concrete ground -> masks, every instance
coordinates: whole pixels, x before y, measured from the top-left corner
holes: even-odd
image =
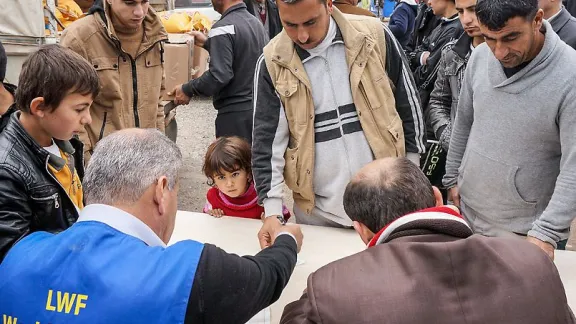
[[[214,121],[216,114],[210,99],[202,99],[194,98],[188,106],[182,106],[177,108],[178,133],[177,142],[182,151],[183,155],[184,169],[181,178],[179,201],[179,209],[188,211],[201,212],[205,202],[205,195],[208,188],[206,184],[206,179],[201,172],[204,155],[207,148],[214,139]],[[572,236],[569,242],[569,248],[576,251],[576,221],[572,229]],[[292,204],[291,194],[285,187],[285,198],[286,204],[291,210]]]

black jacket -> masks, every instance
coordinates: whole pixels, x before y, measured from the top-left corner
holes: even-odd
[[[463,34],[463,29],[457,15],[448,19],[442,19],[441,22],[414,52],[410,53],[409,57],[411,61],[411,65],[415,67],[414,74],[414,78],[420,94],[421,103],[426,116],[427,114],[430,96],[437,76],[438,67],[444,47],[449,43],[459,38]],[[425,51],[430,52],[426,65],[420,65],[420,59]],[[434,138],[435,136],[431,131],[430,121],[426,120],[429,138]]]
[[[270,0],[264,0],[266,4],[266,9],[269,25],[269,29],[268,31],[269,35],[269,39],[273,39],[276,35],[282,31],[283,27],[281,23],[277,7],[275,3]],[[254,7],[253,4],[254,0],[243,0],[247,7],[247,11],[258,19],[260,20],[258,13],[254,11]]]
[[[566,8],[568,11],[572,16],[576,16],[576,0],[563,0],[563,3]]]
[[[197,95],[208,96],[213,96],[213,105],[219,114],[234,111],[243,111],[252,110],[253,81],[256,62],[268,41],[268,36],[260,20],[248,13],[244,2],[233,6],[224,13],[221,18],[211,29],[204,47],[210,53],[210,63],[209,70],[199,77],[183,85],[183,92],[189,96]]]
[[[448,151],[452,125],[455,119],[458,104],[459,96],[464,78],[464,73],[472,52],[470,48],[473,40],[468,34],[464,33],[457,41],[451,42],[446,46],[439,64],[437,76],[434,88],[430,95],[429,106],[426,117],[443,149],[447,152]]]
[[[566,8],[562,8],[561,12],[553,19],[550,23],[553,29],[558,35],[560,39],[573,48],[576,49],[576,19],[570,14]]]
[[[210,323],[241,324],[245,323],[261,310],[278,300],[283,290],[287,284],[296,264],[297,256],[297,248],[295,240],[287,235],[282,235],[277,238],[272,246],[264,249],[254,256],[248,256],[240,257],[236,255],[227,253],[221,249],[211,244],[205,244],[194,279],[186,313],[184,324]]]
[[[19,121],[20,111],[2,118],[8,118],[8,122],[0,134],[0,262],[9,249],[19,240],[28,234],[37,231],[45,231],[54,233],[62,231],[71,226],[78,219],[78,213],[75,206],[61,186],[48,170],[48,162],[52,165],[64,165],[64,160],[51,154],[34,141],[23,128]],[[77,138],[70,141],[56,141],[57,145],[65,152],[70,152],[78,175],[82,179],[84,174],[83,163],[83,145]]]
[[[406,46],[406,52],[413,52],[417,47],[421,45],[424,39],[429,36],[432,31],[438,26],[440,22],[440,18],[434,15],[432,9],[426,3],[426,1],[424,1],[419,4],[417,15],[415,21],[413,34],[411,39]]]

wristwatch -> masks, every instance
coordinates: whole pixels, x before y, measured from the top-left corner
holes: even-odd
[[[282,224],[280,225],[285,225],[286,223],[286,221],[284,217],[282,216],[284,215],[276,215],[276,217],[279,221]]]

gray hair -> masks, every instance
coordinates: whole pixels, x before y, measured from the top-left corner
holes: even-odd
[[[169,189],[172,190],[177,183],[178,175],[182,165],[182,154],[176,144],[159,131],[154,129],[130,129],[116,132],[99,141],[89,162],[83,182],[86,205],[97,203],[111,205],[115,203],[133,203],[139,200],[146,190],[162,176],[166,176],[169,183]]]

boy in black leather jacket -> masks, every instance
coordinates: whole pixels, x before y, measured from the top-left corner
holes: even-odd
[[[71,226],[78,219],[78,212],[83,206],[83,197],[81,179],[83,175],[82,143],[74,137],[87,124],[91,122],[89,108],[99,91],[99,81],[97,73],[90,64],[77,54],[58,45],[48,45],[33,53],[23,65],[13,107],[16,111],[2,118],[6,123],[0,134],[0,261],[16,242],[31,232],[38,231],[59,232]]]

